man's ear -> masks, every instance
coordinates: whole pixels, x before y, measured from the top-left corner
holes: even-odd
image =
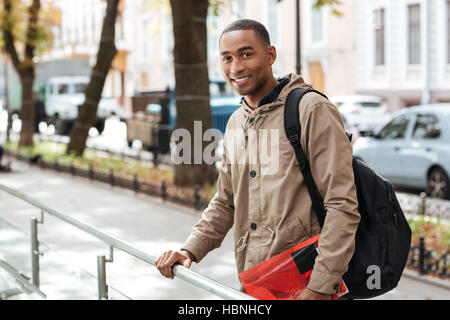
[[[268,61],[271,66],[275,63],[277,55],[276,48],[272,45],[273,46],[269,46],[267,50]]]

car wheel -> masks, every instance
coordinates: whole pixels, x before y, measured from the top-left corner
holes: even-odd
[[[428,176],[427,189],[427,195],[433,197],[450,200],[450,184],[448,176],[444,170],[440,168],[435,168],[430,171]]]
[[[102,134],[105,128],[105,120],[97,120],[95,124],[95,128],[96,128],[100,135]]]
[[[72,127],[74,123],[71,121],[63,120],[59,118],[57,118],[55,122],[55,130],[57,134],[64,136],[66,136],[70,134]]]

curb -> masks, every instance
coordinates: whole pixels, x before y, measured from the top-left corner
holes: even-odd
[[[450,291],[450,281],[445,280],[425,275],[421,275],[416,271],[405,269],[402,276],[406,277],[407,278],[419,281],[448,290]]]

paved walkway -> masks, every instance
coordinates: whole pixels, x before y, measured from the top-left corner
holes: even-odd
[[[59,174],[34,168],[15,160],[13,166],[14,172],[9,174],[0,174],[0,183],[20,191],[82,222],[93,226],[145,250],[158,254],[166,250],[179,248],[200,216],[198,212],[142,195],[137,195],[130,191],[63,174]],[[41,259],[41,289],[51,299],[96,299],[97,285],[95,278],[97,272],[96,261],[97,255],[108,255],[108,247],[93,237],[46,214],[43,225],[39,225],[39,239],[45,255]],[[114,263],[107,265],[107,283],[117,289],[127,297],[134,299],[215,299],[212,295],[179,279],[169,280],[162,277],[154,267],[115,249],[114,254]],[[0,255],[15,256],[15,261],[24,272],[29,275],[29,243],[27,239],[30,227],[30,218],[40,216],[39,211],[29,205],[6,194],[0,193],[0,226],[9,226],[10,232],[0,232]],[[228,234],[221,248],[212,252],[199,264],[193,264],[192,269],[231,287],[240,288],[236,272],[231,233]],[[397,288],[391,292],[380,297],[380,299],[450,299],[450,291],[404,277]],[[121,294],[117,293],[111,295],[116,299],[125,298]]]

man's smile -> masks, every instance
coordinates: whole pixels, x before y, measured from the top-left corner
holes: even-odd
[[[248,83],[250,78],[251,78],[251,75],[246,76],[237,77],[233,78],[233,76],[231,79],[232,83],[237,85],[238,87],[241,86],[242,86]]]

